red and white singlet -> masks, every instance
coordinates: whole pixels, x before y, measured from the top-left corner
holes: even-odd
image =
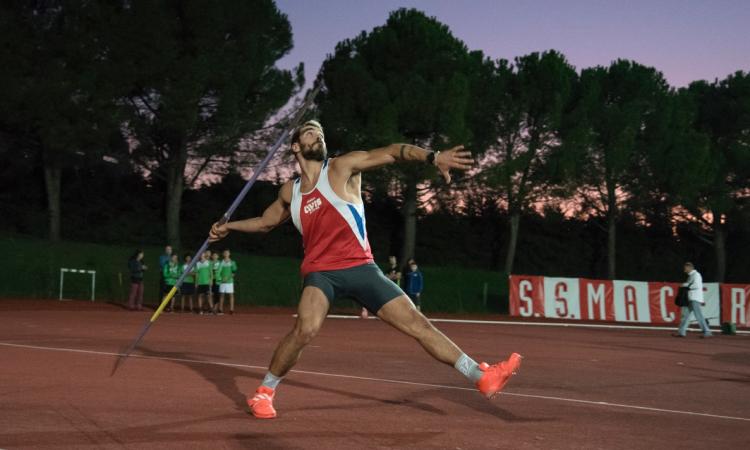
[[[301,268],[302,277],[312,272],[336,270],[349,268],[373,262],[373,258],[366,233],[366,224],[363,204],[354,204],[343,200],[331,188],[328,177],[328,158],[323,164],[316,186],[309,192],[301,193],[301,179],[297,179],[293,184],[293,190],[290,208],[293,222],[302,235],[305,256]]]

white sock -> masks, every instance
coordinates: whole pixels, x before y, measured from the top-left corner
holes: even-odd
[[[483,373],[479,368],[479,365],[471,358],[464,353],[463,352],[454,365],[454,367],[471,381],[475,383],[482,377]]]
[[[281,381],[283,377],[278,377],[274,375],[269,371],[265,376],[262,383],[262,386],[265,386],[275,390],[278,385]]]

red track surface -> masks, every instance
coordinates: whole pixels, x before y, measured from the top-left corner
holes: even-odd
[[[71,302],[0,300],[0,448],[158,449],[330,449],[395,448],[446,449],[506,448],[583,449],[750,448],[750,339],[746,336],[675,339],[663,331],[582,329],[445,323],[438,326],[476,359],[495,361],[516,350],[526,356],[521,372],[506,388],[507,394],[487,402],[456,371],[431,360],[416,343],[376,320],[330,320],[279,389],[276,402],[280,418],[268,421],[255,420],[244,412],[244,399],[259,383],[277,340],[288,331],[294,320],[290,315],[250,309],[234,316],[208,317],[165,313],[155,324],[135,354],[111,377],[117,353],[128,346],[150,314],[129,312],[112,305]]]

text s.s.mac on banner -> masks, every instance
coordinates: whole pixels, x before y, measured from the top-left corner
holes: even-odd
[[[680,322],[680,311],[673,301],[681,283],[647,282],[616,280],[599,280],[580,278],[563,278],[536,276],[510,275],[510,312],[512,316],[578,320],[673,325]],[[704,283],[704,299],[706,303],[702,312],[711,325],[719,325],[721,321],[731,321],[746,327],[750,302],[750,285],[730,285],[715,283]]]

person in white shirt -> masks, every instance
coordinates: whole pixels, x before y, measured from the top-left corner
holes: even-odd
[[[701,274],[696,270],[691,262],[684,263],[684,271],[688,277],[687,281],[681,285],[688,288],[688,306],[681,307],[681,320],[678,332],[674,337],[685,337],[691,313],[694,314],[697,321],[703,333],[701,337],[710,337],[712,334],[702,313],[701,307],[705,304],[703,293],[703,284]]]

